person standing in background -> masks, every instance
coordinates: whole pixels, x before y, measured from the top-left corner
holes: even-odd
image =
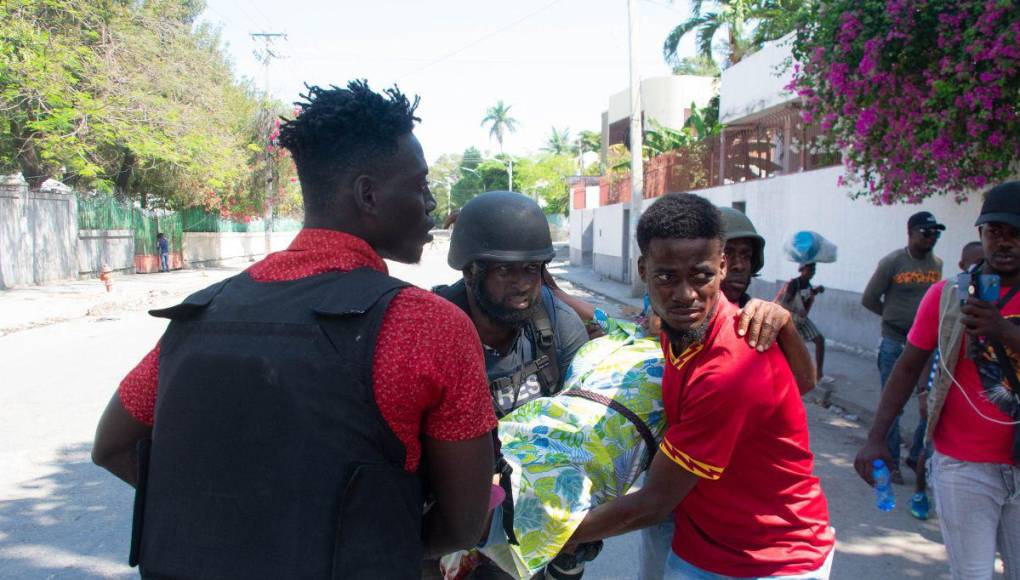
[[[926,291],[942,278],[943,261],[933,254],[933,250],[945,226],[937,221],[930,212],[922,211],[911,216],[908,221],[908,244],[905,248],[897,249],[881,259],[863,293],[862,302],[864,307],[882,317],[882,334],[877,361],[883,390],[896,362],[904,350],[907,332],[912,325],[919,305]],[[899,415],[892,424],[887,437],[887,442],[893,462],[890,466],[892,482],[899,484],[904,484],[899,467],[901,438],[899,428]]]
[[[164,233],[157,233],[157,242],[160,259],[160,272],[169,272],[169,242]]]

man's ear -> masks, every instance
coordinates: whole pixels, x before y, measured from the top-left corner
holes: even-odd
[[[645,256],[641,255],[638,259],[638,272],[641,279],[647,283],[646,277],[646,273]]]
[[[728,265],[725,252],[722,252],[720,258],[720,265],[719,274],[720,278],[725,278],[727,271]]]
[[[359,211],[362,215],[378,215],[379,211],[378,186],[374,178],[368,175],[362,174],[355,178],[352,185],[354,202]]]

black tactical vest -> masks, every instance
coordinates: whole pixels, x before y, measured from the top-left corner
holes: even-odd
[[[421,527],[423,499],[420,478],[404,471],[405,449],[383,419],[375,403],[372,368],[376,340],[388,303],[404,283],[374,270],[362,269],[347,273],[328,273],[294,281],[257,283],[244,273],[196,293],[177,306],[151,313],[172,320],[160,343],[159,386],[151,448],[140,453],[141,479],[137,494],[132,556],[145,578],[204,579],[419,579],[423,554]]]
[[[529,321],[530,329],[529,334],[534,337],[533,350],[535,358],[524,362],[522,366],[509,375],[493,376],[491,370],[487,369],[490,393],[494,400],[494,408],[498,417],[502,418],[505,414],[495,402],[496,395],[504,390],[519,391],[528,377],[537,376],[543,397],[556,393],[561,381],[555,337],[555,330],[549,314],[555,309],[554,297],[544,288],[541,293],[542,307],[537,309]],[[461,280],[451,285],[436,286],[433,292],[456,305],[471,318],[465,281]]]

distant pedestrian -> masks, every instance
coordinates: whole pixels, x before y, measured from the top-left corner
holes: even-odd
[[[907,467],[915,471],[915,493],[911,500],[911,514],[917,519],[926,520],[929,512],[929,500],[927,494],[927,459],[932,456],[931,444],[925,442],[928,420],[927,398],[934,386],[937,377],[941,354],[937,348],[932,356],[931,369],[927,377],[919,383],[917,395],[920,414],[920,419],[914,433],[913,442],[908,457],[905,461]],[[959,264],[960,272],[966,272],[984,259],[983,248],[980,241],[972,241],[963,247]]]
[[[922,211],[911,216],[907,222],[908,244],[905,248],[897,249],[881,259],[863,293],[862,304],[869,310],[882,317],[881,331],[882,335],[877,361],[883,390],[897,360],[904,350],[907,333],[911,326],[922,298],[928,289],[942,278],[943,261],[932,252],[945,226],[939,223],[930,212]],[[890,466],[892,482],[899,484],[904,484],[900,468],[900,445],[899,416],[890,427],[887,442],[893,462]]]
[[[157,243],[160,256],[160,272],[169,272],[169,239],[162,233],[157,233]]]
[[[815,352],[816,372],[819,384],[826,384],[834,382],[833,378],[824,374],[825,338],[821,332],[808,316],[813,305],[816,296],[824,292],[825,288],[821,286],[812,286],[811,281],[816,272],[816,265],[813,261],[800,266],[799,271],[800,275],[786,283],[778,293],[776,300],[791,312],[796,327],[801,337],[805,343],[812,342],[815,346]]]
[[[1020,501],[1017,496],[1020,479],[1020,385],[1016,353],[1020,351],[1020,215],[1020,181],[997,185],[986,194],[976,224],[986,257],[967,280],[952,279],[935,284],[926,292],[918,309],[906,345],[889,378],[867,440],[855,458],[855,469],[866,482],[873,485],[872,462],[877,459],[892,461],[885,437],[909,398],[919,377],[928,370],[927,360],[937,347],[942,357],[929,399],[929,422],[925,439],[934,445],[930,473],[951,575],[954,580],[993,579],[997,552],[1002,556],[1006,579],[1020,580]],[[997,298],[982,292],[981,284],[993,282],[984,275],[998,275]]]

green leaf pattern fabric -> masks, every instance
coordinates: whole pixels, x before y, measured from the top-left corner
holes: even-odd
[[[483,553],[516,578],[529,578],[543,568],[559,551],[591,508],[626,493],[639,476],[649,451],[637,430],[625,417],[601,404],[581,398],[561,395],[531,401],[500,420],[499,431],[503,454],[513,468],[512,487],[515,508],[514,527],[519,543],[518,547],[503,543],[481,549]],[[576,353],[563,390],[580,388],[601,394],[624,405],[646,422],[658,441],[666,427],[661,391],[663,368],[662,352],[657,337],[647,337],[637,325],[607,317],[602,311],[596,311],[596,319],[606,332],[605,336],[587,343]]]

